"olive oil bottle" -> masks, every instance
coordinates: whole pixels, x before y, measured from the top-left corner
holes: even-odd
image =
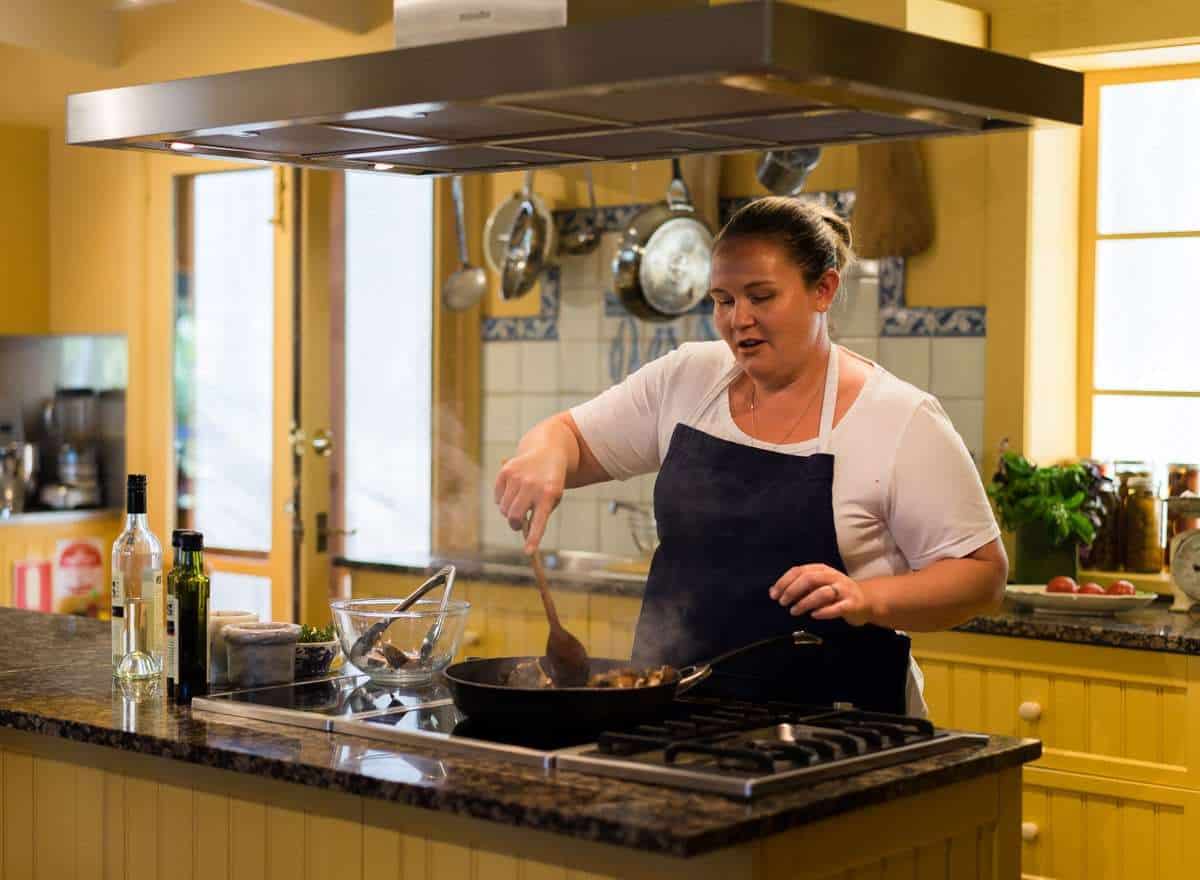
[[[174,610],[176,638],[174,690],[173,699],[177,704],[186,705],[195,697],[207,694],[209,661],[208,622],[210,580],[205,571],[203,557],[203,536],[199,532],[185,531],[180,534],[180,547],[172,579],[174,595],[171,601]]]
[[[168,698],[173,700],[175,695],[175,686],[178,676],[178,607],[176,599],[175,581],[178,571],[181,535],[190,530],[175,528],[172,532],[172,564],[165,577],[166,605],[166,644],[164,664],[166,674]]]

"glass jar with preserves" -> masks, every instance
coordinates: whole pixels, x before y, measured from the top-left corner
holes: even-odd
[[[1121,524],[1120,528],[1123,566],[1128,572],[1155,573],[1161,571],[1163,563],[1163,533],[1162,502],[1157,493],[1153,479],[1147,476],[1130,476],[1124,483],[1125,488],[1121,501]]]
[[[1111,479],[1104,478],[1098,487],[1100,508],[1100,522],[1097,528],[1095,537],[1090,545],[1080,548],[1080,565],[1088,569],[1104,571],[1116,571],[1122,564],[1120,540],[1121,505],[1116,486]]]
[[[1172,463],[1167,466],[1168,497],[1177,497],[1187,493],[1200,495],[1200,464],[1192,463]],[[1164,557],[1167,565],[1170,565],[1170,550],[1171,540],[1180,532],[1200,528],[1200,518],[1186,516],[1181,514],[1169,514],[1167,522]]]

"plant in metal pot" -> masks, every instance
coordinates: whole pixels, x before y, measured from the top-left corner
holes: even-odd
[[[334,625],[331,623],[323,627],[314,627],[306,624],[302,625],[300,635],[295,648],[295,675],[297,679],[321,676],[328,673],[332,664],[340,652],[340,648]]]
[[[1073,464],[1039,467],[1016,452],[1004,451],[988,491],[1003,527],[1016,536],[1016,562],[1013,579],[1016,583],[1044,583],[1059,575],[1076,576],[1078,567],[1078,547],[1092,544],[1104,513],[1102,490],[1107,479],[1094,467],[1084,464]]]

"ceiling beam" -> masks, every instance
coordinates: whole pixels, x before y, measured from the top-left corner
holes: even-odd
[[[5,0],[0,5],[0,42],[25,48],[53,52],[104,66],[115,66],[119,59],[118,18],[108,0]]]
[[[390,0],[244,0],[250,4],[291,14],[322,23],[353,33],[366,33],[391,20],[392,16],[392,6]]]

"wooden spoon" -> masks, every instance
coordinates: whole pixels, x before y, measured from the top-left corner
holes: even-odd
[[[531,561],[536,581],[547,617],[550,629],[547,640],[546,653],[543,662],[544,670],[556,687],[585,687],[589,679],[590,665],[586,650],[580,640],[562,626],[553,600],[550,594],[539,548],[532,554]],[[527,538],[529,525],[527,520],[524,532]]]

